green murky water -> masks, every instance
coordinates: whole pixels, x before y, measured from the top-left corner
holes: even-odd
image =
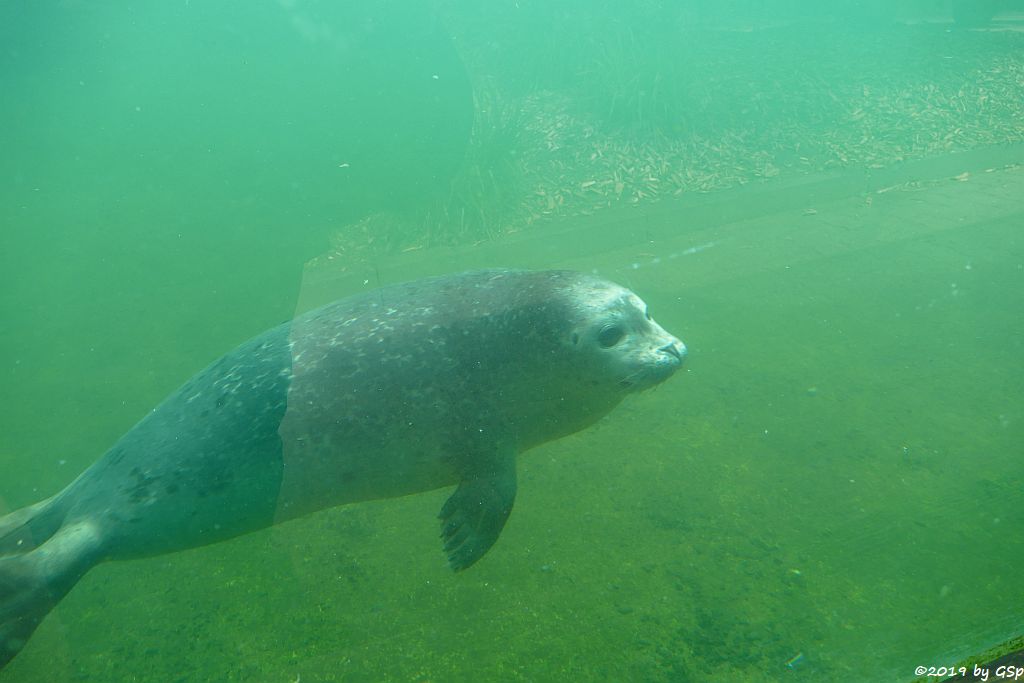
[[[0,340],[5,378],[0,425],[0,506],[15,509],[57,492],[190,374],[245,339],[313,305],[388,282],[491,266],[593,270],[638,291],[660,323],[691,348],[686,370],[658,389],[633,397],[595,427],[522,456],[517,506],[499,542],[479,564],[457,576],[446,568],[435,521],[446,491],[331,510],[220,545],[92,570],[49,616],[1,677],[0,681],[822,681],[913,680],[915,667],[948,665],[1022,633],[1024,349],[1024,147],[1024,35],[1009,3],[987,20],[953,22],[949,6],[927,2],[811,10],[796,2],[738,2],[716,12],[686,2],[589,5],[367,3],[343,8],[313,2],[192,2],[147,7],[114,2],[7,4],[0,11],[2,54]]]

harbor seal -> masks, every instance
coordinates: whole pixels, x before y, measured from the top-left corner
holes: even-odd
[[[509,515],[516,492],[515,456],[529,448],[583,429],[609,412],[628,394],[653,387],[673,374],[685,360],[685,345],[654,322],[645,305],[632,291],[598,277],[569,271],[486,270],[409,282],[344,299],[313,310],[251,339],[196,374],[117,441],[104,456],[55,496],[0,518],[0,667],[13,658],[48,612],[90,568],[103,561],[151,556],[217,542],[332,506],[457,486],[440,511],[442,545],[454,571],[472,566],[495,543]]]

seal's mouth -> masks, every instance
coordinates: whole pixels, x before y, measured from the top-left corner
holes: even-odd
[[[659,349],[659,350],[676,358],[680,364],[682,363],[686,353],[685,347],[679,342],[673,342]]]
[[[618,384],[621,388],[631,391],[642,391],[654,387],[667,379],[681,367],[686,357],[686,347],[679,340],[674,340],[668,344],[658,349],[658,355],[655,361],[644,366],[620,380]]]

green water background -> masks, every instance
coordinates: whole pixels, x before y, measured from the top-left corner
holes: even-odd
[[[1018,158],[1020,88],[994,93],[1002,109],[961,112],[964,128],[995,132],[992,140],[954,141],[932,154],[982,150],[958,167],[898,156],[785,173],[829,145],[766,150],[782,130],[898,150],[947,135],[941,114],[963,105],[950,98],[899,111],[878,136],[833,124],[835,95],[895,80],[913,83],[973,69],[1019,68],[1020,42],[1013,34],[974,34],[952,27],[938,2],[906,6],[922,20],[910,26],[861,3],[827,13],[796,3],[735,3],[711,14],[687,5],[469,5],[192,2],[158,4],[9,3],[2,7],[0,270],[5,387],[0,425],[0,502],[9,509],[32,503],[65,485],[188,376],[239,342],[315,303],[394,280],[484,266],[592,268],[639,291],[661,324],[688,342],[688,371],[624,405],[600,425],[523,457],[517,507],[498,545],[470,572],[453,576],[444,565],[435,518],[447,491],[331,511],[214,547],[94,569],[49,617],[0,681],[652,680],[656,681],[911,680],[914,665],[943,665],[1022,632],[1022,532],[1022,248]],[[604,211],[550,216],[505,236],[499,225],[520,216],[514,200],[518,117],[481,146],[481,109],[495,105],[502,98],[567,91],[606,128],[639,140],[724,141],[746,130],[745,144],[783,169],[742,187],[611,205]],[[446,224],[409,218],[466,195],[477,216]],[[404,217],[389,235],[351,229],[361,219],[382,213]],[[765,30],[778,22],[781,63],[762,65]],[[710,169],[724,174],[726,152],[711,151]],[[690,21],[683,41],[665,16]],[[808,80],[796,66],[826,64]],[[983,57],[963,53],[980,41]]]

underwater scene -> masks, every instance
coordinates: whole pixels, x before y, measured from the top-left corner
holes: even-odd
[[[663,0],[538,2],[534,0],[171,0],[164,2],[45,0],[0,3],[0,368],[0,682],[258,682],[639,681],[659,683],[910,682],[1024,679],[1024,55],[1024,2],[1016,0]]]

